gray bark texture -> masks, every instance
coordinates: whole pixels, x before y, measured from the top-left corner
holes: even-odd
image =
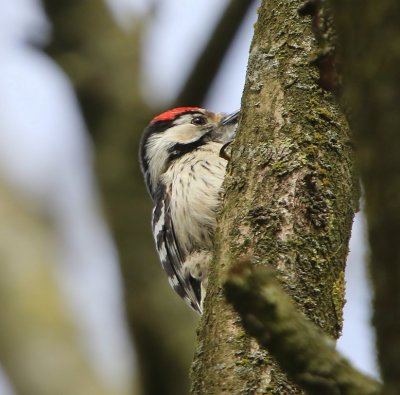
[[[353,216],[357,205],[357,191],[353,169],[353,151],[347,123],[332,92],[336,86],[336,77],[332,59],[334,36],[326,8],[317,9],[318,18],[309,14],[315,9],[298,0],[282,2],[277,0],[264,0],[260,7],[250,54],[241,110],[242,114],[237,138],[232,148],[232,158],[225,183],[226,195],[216,238],[216,249],[205,306],[205,312],[200,325],[198,345],[192,371],[192,394],[301,394],[301,390],[289,381],[269,354],[245,334],[239,318],[225,300],[222,285],[232,264],[245,255],[250,256],[255,265],[270,265],[276,270],[278,278],[303,313],[332,338],[337,338],[341,332],[344,297],[344,271]]]
[[[270,267],[253,267],[249,261],[243,261],[233,267],[224,286],[227,298],[241,315],[243,325],[247,332],[257,340],[258,344],[268,350],[291,380],[299,385],[310,395],[377,395],[381,393],[381,384],[358,371],[342,356],[335,349],[335,343],[299,311],[277,281],[275,272]]]
[[[400,115],[399,107],[400,97],[400,75],[399,71],[400,59],[400,3],[392,0],[375,1],[352,1],[336,0],[332,2],[340,38],[345,98],[351,110],[352,125],[357,146],[358,162],[365,194],[368,234],[370,245],[370,271],[375,293],[374,302],[374,323],[377,335],[378,358],[384,383],[384,394],[394,395],[399,393],[400,389],[400,248],[399,240],[400,228]]]

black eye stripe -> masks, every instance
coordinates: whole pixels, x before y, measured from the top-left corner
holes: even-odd
[[[169,154],[169,161],[171,161],[180,157],[184,155],[189,152],[194,151],[194,150],[210,141],[211,137],[210,136],[210,132],[206,133],[196,140],[188,143],[177,143],[175,144],[168,150]]]

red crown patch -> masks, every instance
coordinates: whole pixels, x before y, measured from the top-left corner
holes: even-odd
[[[186,112],[193,111],[197,111],[202,110],[201,108],[197,107],[179,107],[177,108],[171,109],[154,117],[151,122],[152,123],[160,121],[170,121],[174,119],[179,115]]]

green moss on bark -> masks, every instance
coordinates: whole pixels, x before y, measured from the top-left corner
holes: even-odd
[[[215,265],[212,269],[205,312],[200,329],[201,346],[193,368],[193,394],[297,394],[302,392],[289,382],[274,361],[245,336],[235,336],[242,329],[237,317],[226,304],[220,287],[230,266],[244,255],[250,255],[256,265],[270,265],[275,268],[283,285],[307,316],[332,337],[337,338],[340,333],[342,322],[341,312],[344,301],[343,276],[355,201],[352,155],[348,126],[332,92],[326,90],[320,85],[321,67],[312,59],[322,50],[321,41],[316,35],[312,17],[298,14],[304,2],[296,1],[283,2],[270,0],[262,2],[250,52],[245,90],[242,101],[242,115],[238,136],[232,149],[232,157],[225,185],[226,198],[216,242]],[[257,364],[249,366],[247,362],[256,358]]]

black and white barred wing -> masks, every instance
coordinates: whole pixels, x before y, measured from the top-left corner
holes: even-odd
[[[180,250],[175,234],[169,210],[169,200],[167,196],[162,199],[157,199],[157,203],[153,210],[152,227],[155,241],[161,264],[167,275],[169,283],[176,292],[182,298],[196,311],[201,313],[200,300],[200,296],[193,287],[189,274],[184,272],[183,268],[184,258]]]

